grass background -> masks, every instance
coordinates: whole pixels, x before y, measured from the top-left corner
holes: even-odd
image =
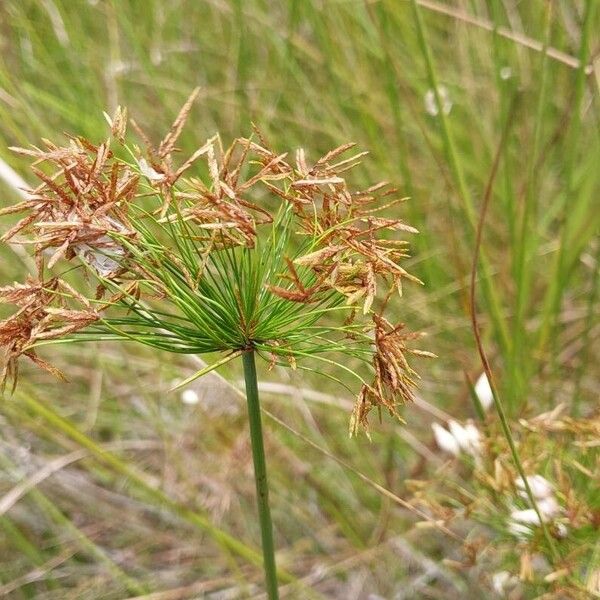
[[[422,365],[421,401],[405,410],[406,427],[387,420],[373,426],[373,441],[346,438],[350,397],[321,378],[280,370],[262,371],[265,407],[277,418],[266,421],[273,510],[280,561],[314,590],[291,587],[290,597],[373,598],[485,597],[489,592],[489,569],[519,565],[514,546],[501,552],[490,543],[476,564],[456,570],[441,559],[464,560],[464,543],[417,523],[424,520],[399,503],[420,489],[414,480],[449,479],[459,495],[470,493],[469,474],[447,464],[431,440],[430,422],[475,416],[469,385],[481,371],[469,321],[468,291],[477,217],[505,122],[511,123],[486,222],[480,267],[478,307],[484,342],[512,423],[565,403],[572,416],[594,417],[599,393],[598,253],[600,152],[597,57],[599,49],[600,9],[595,1],[488,0],[420,1],[200,1],[4,0],[0,5],[0,158],[27,180],[27,164],[7,149],[72,132],[100,141],[107,133],[102,113],[122,104],[159,139],[194,86],[202,88],[179,146],[189,152],[217,130],[226,139],[250,132],[253,121],[280,152],[302,146],[313,158],[348,140],[371,152],[355,176],[357,185],[382,178],[394,182],[409,199],[398,212],[421,231],[413,243],[412,271],[427,285],[407,287],[397,317],[428,334],[422,346],[440,357]],[[234,598],[260,596],[260,570],[252,565],[259,537],[254,515],[252,468],[243,401],[224,381],[212,375],[194,385],[201,402],[191,407],[166,390],[198,367],[192,360],[123,345],[104,344],[60,349],[56,364],[70,375],[70,383],[58,383],[34,369],[24,370],[19,394],[1,401],[0,484],[5,493],[28,480],[10,507],[0,511],[0,594],[18,598]],[[573,459],[597,469],[597,457],[562,445],[539,451],[549,463],[558,460],[567,468]],[[592,571],[600,561],[596,530],[574,541],[578,560]],[[22,278],[27,268],[17,252],[0,248],[0,282]],[[427,93],[443,86],[453,104],[449,114],[430,115],[423,101]],[[464,541],[480,535],[469,519],[454,519],[452,527]],[[581,476],[578,486],[600,510],[593,479]],[[3,207],[17,199],[15,188],[0,180]],[[239,552],[223,549],[224,534],[237,540]],[[236,384],[241,372],[233,367],[222,374]],[[526,596],[546,590],[540,581],[523,592]]]

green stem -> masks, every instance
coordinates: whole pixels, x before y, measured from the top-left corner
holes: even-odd
[[[425,24],[417,0],[411,0],[418,41],[425,63],[427,78],[434,94],[436,104],[439,108],[438,117],[445,156],[455,180],[458,192],[463,204],[463,211],[474,231],[477,226],[477,215],[474,201],[467,182],[460,159],[460,153],[457,149],[447,116],[442,108],[443,103],[440,94],[434,59],[427,41]],[[482,288],[492,321],[498,336],[498,342],[505,355],[509,356],[512,351],[512,341],[504,318],[502,306],[499,294],[492,280],[493,274],[490,262],[482,248],[481,255],[481,265],[483,273],[481,278]]]
[[[269,600],[275,600],[279,599],[275,560],[272,523],[269,506],[267,474],[263,440],[260,407],[254,352],[255,350],[251,349],[243,353],[243,361],[250,432],[257,497],[258,510],[261,532],[264,563],[265,581]]]
[[[576,191],[575,170],[578,156],[577,152],[580,148],[580,139],[582,112],[586,81],[586,67],[589,55],[589,42],[592,35],[596,4],[593,0],[586,0],[580,40],[579,64],[574,83],[574,97],[572,103],[572,112],[571,129],[568,135],[564,160],[565,197],[562,206],[560,237],[559,246],[554,269],[546,295],[542,316],[542,323],[539,330],[537,341],[537,354],[541,355],[546,349],[546,345],[557,338],[553,334],[558,321],[564,290],[568,288],[569,268],[572,264],[572,260],[568,260],[568,255],[573,216],[578,213],[575,209]],[[556,367],[556,351],[552,356],[553,367]]]
[[[526,319],[533,276],[533,265],[529,263],[532,258],[538,238],[537,228],[532,227],[531,220],[536,218],[538,202],[536,198],[539,193],[538,158],[542,137],[548,94],[549,61],[547,51],[551,41],[552,25],[552,4],[548,3],[546,7],[544,35],[540,69],[541,75],[540,90],[538,98],[532,148],[528,168],[527,192],[524,202],[519,236],[516,245],[514,269],[516,296],[513,336],[513,352],[510,358],[510,383],[508,387],[511,391],[510,402],[513,407],[517,405],[519,399],[527,397],[527,375],[529,365],[528,360],[529,352],[526,328]]]
[[[582,343],[580,354],[580,362],[576,372],[575,382],[576,381],[572,405],[571,414],[575,418],[579,417],[580,399],[582,383],[586,370],[586,365],[591,364],[588,362],[590,351],[590,332],[593,328],[596,303],[599,290],[600,270],[600,241],[598,241],[594,258],[595,262],[595,267],[593,270],[592,280],[590,285],[591,289],[588,296],[588,303],[584,330],[581,337]]]

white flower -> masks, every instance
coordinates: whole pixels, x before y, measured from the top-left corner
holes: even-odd
[[[468,447],[467,440],[468,435],[465,429],[461,424],[456,421],[452,419],[448,421],[448,428],[450,432],[454,437],[458,443],[461,449],[464,450]]]
[[[492,405],[494,401],[490,383],[487,376],[484,371],[477,380],[475,384],[474,389],[475,393],[479,400],[484,410],[488,410]]]
[[[514,521],[510,521],[508,525],[508,529],[510,533],[514,536],[519,539],[526,539],[531,536],[532,532],[531,528],[524,524]]]
[[[493,574],[492,577],[492,587],[498,595],[505,595],[508,589],[514,587],[518,583],[518,579],[513,575],[507,571],[500,571]]]
[[[144,158],[140,158],[138,162],[139,167],[141,173],[151,181],[162,181],[165,177],[164,175],[156,171]]]
[[[425,108],[427,113],[432,116],[437,116],[439,113],[439,108],[434,90],[430,89],[425,93],[424,100]],[[446,87],[442,85],[440,85],[437,90],[442,108],[444,114],[448,115],[452,108],[453,104],[450,99],[448,91]]]
[[[554,497],[549,497],[537,502],[537,507],[543,521],[545,522],[556,516],[561,512],[561,508]],[[511,519],[514,521],[527,524],[538,525],[541,523],[537,513],[532,507],[528,509],[518,510],[513,510],[511,513]]]
[[[479,431],[473,423],[466,423],[464,426],[454,420],[449,420],[448,425],[450,432],[456,440],[461,450],[475,457],[479,456],[481,449],[481,436]]]
[[[431,424],[436,443],[441,450],[453,455],[454,456],[458,456],[461,450],[460,446],[454,435],[438,424],[436,423]]]
[[[563,523],[557,523],[556,526],[556,533],[559,538],[566,538],[568,534],[568,530],[567,526]]]
[[[562,510],[555,497],[551,495],[545,498],[538,500],[537,505],[540,517],[534,508],[524,509],[516,509],[511,511],[508,529],[512,534],[521,539],[526,538],[531,534],[531,527],[541,525],[541,521],[546,522],[553,519],[560,514]],[[561,530],[566,536],[566,529],[564,526]]]
[[[550,497],[553,495],[554,488],[550,482],[541,475],[536,474],[527,476],[527,481],[534,497],[539,500]],[[519,491],[519,495],[527,500],[527,495],[523,479],[519,476],[516,480],[515,483]]]
[[[181,394],[180,398],[183,403],[187,405],[194,405],[198,404],[200,399],[198,393],[193,389],[188,388],[184,390]]]
[[[550,496],[537,502],[538,508],[544,519],[550,519],[556,516],[561,512],[561,508],[554,496]]]
[[[512,76],[512,71],[511,67],[507,66],[505,66],[500,69],[500,78],[503,80],[507,80],[511,78]]]
[[[436,442],[439,448],[448,453],[457,456],[462,453],[470,454],[476,459],[480,458],[482,444],[481,443],[481,435],[478,429],[473,423],[469,422],[463,425],[454,420],[448,421],[448,430],[436,423],[432,424],[432,428]]]
[[[533,495],[535,496],[538,513],[534,508],[522,509],[513,509],[510,514],[510,519],[508,523],[508,529],[511,534],[520,539],[526,539],[531,535],[533,527],[540,526],[542,522],[547,522],[552,520],[563,512],[563,510],[553,494],[553,489],[551,484],[541,476],[537,475],[527,477]],[[562,524],[557,524],[557,534],[561,537],[567,536],[567,528]],[[524,482],[520,477],[516,482],[517,487],[524,488]],[[522,495],[522,491],[518,492]]]
[[[482,450],[481,433],[473,423],[469,422],[464,427],[467,434],[467,439],[469,444],[470,450],[471,455],[477,458],[481,456]]]
[[[540,525],[540,520],[536,511],[532,508],[529,509],[517,510],[511,511],[511,518],[514,522],[532,525]]]

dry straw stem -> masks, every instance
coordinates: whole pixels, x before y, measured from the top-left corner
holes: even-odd
[[[576,57],[572,56],[553,47],[546,47],[544,43],[530,37],[522,33],[513,31],[502,26],[497,26],[492,22],[488,20],[468,14],[464,11],[433,0],[417,0],[417,4],[433,12],[437,12],[474,26],[499,35],[520,45],[542,53],[546,53],[551,58],[574,69],[580,69],[581,61]],[[592,74],[594,69],[592,64],[585,64],[584,70],[586,74]]]

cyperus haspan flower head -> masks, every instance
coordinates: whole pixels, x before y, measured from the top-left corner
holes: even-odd
[[[257,130],[251,138],[237,138],[225,149],[218,135],[207,140],[187,159],[174,162],[176,144],[190,110],[196,91],[184,106],[166,137],[155,147],[137,124],[133,124],[145,150],[126,142],[126,112],[120,108],[110,121],[112,137],[98,145],[74,136],[64,148],[46,141],[44,149],[16,149],[35,158],[33,170],[40,182],[25,201],[1,210],[0,214],[25,214],[1,239],[33,244],[39,272],[25,287],[4,288],[2,299],[20,306],[16,313],[0,324],[0,342],[5,351],[3,378],[16,374],[16,359],[22,354],[49,368],[34,352],[48,338],[70,341],[129,339],[167,351],[198,354],[224,351],[226,356],[218,365],[252,347],[268,361],[305,369],[310,358],[337,367],[356,380],[359,391],[350,431],[367,424],[367,416],[372,407],[383,407],[395,414],[397,404],[411,399],[417,376],[407,361],[407,354],[430,355],[409,347],[418,334],[408,333],[403,323],[394,324],[384,314],[394,293],[402,293],[403,280],[419,281],[401,266],[408,253],[407,242],[397,235],[417,232],[401,220],[381,215],[402,201],[384,182],[359,191],[349,188],[345,173],[357,165],[365,152],[351,154],[354,144],[341,145],[310,165],[303,151],[296,152],[295,161],[271,149]],[[69,285],[53,274],[66,261],[75,264],[86,277],[72,278]],[[88,289],[90,280],[98,286],[95,294]]]

